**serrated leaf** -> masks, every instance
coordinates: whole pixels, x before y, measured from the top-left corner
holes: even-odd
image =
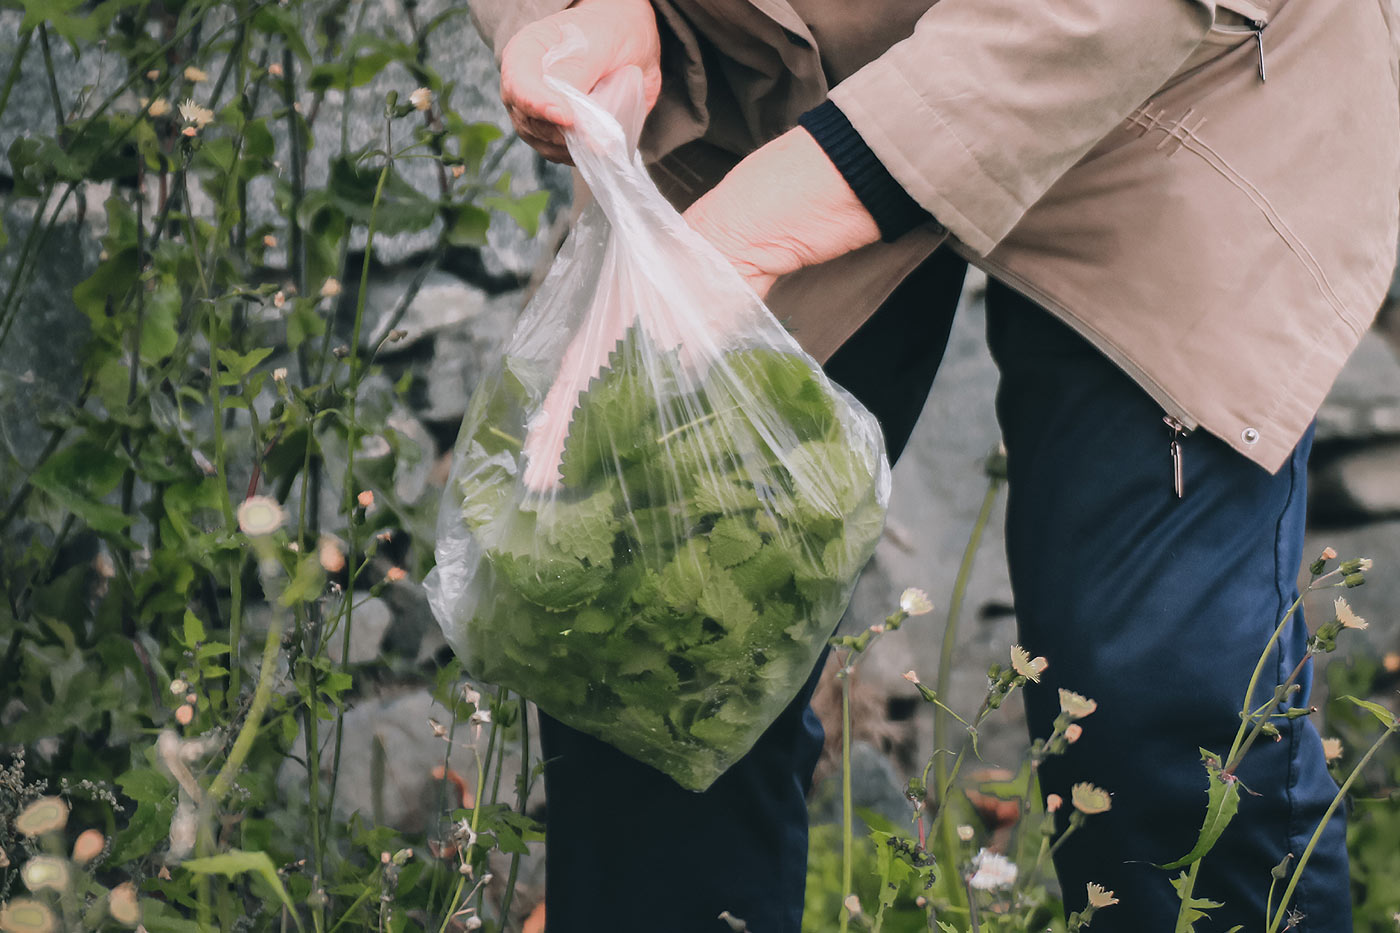
[[[728,573],[715,569],[711,573],[698,600],[697,608],[707,616],[717,622],[732,636],[742,635],[752,628],[758,620],[758,614],[754,607]]]
[[[1225,776],[1217,763],[1219,758],[1202,748],[1202,755],[1208,774],[1208,803],[1206,812],[1196,844],[1189,853],[1179,859],[1159,867],[1165,870],[1173,870],[1187,866],[1203,857],[1214,845],[1239,809],[1239,781],[1232,776]]]
[[[708,536],[709,540],[708,552],[711,559],[720,567],[728,569],[746,561],[759,551],[763,540],[747,521],[737,516],[727,516],[717,521]]]
[[[572,501],[557,498],[548,503],[542,510],[536,525],[543,531],[546,540],[566,555],[589,561],[594,566],[611,566],[615,538],[621,530],[621,524],[614,513],[617,506],[617,497],[611,488],[604,487],[583,498]]]
[[[205,640],[205,630],[202,622],[191,610],[186,610],[183,621],[183,642],[186,647],[191,648]]]
[[[1193,933],[1195,922],[1208,919],[1207,911],[1220,907],[1221,903],[1209,899],[1192,896],[1188,898],[1184,897],[1188,880],[1188,874],[1184,872],[1170,881],[1177,893],[1178,897],[1185,904],[1179,912],[1174,933]]]

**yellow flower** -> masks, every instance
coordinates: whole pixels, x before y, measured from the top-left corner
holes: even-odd
[[[1120,903],[1112,890],[1106,890],[1098,883],[1088,882],[1087,887],[1087,894],[1089,906],[1096,908],[1102,908]]]
[[[237,518],[240,529],[246,534],[253,536],[267,535],[276,531],[283,523],[285,516],[280,504],[273,498],[261,495],[249,497],[238,507]]]
[[[1012,666],[1016,673],[1034,682],[1039,683],[1039,676],[1048,666],[1048,662],[1043,656],[1032,659],[1027,651],[1019,645],[1012,645],[1011,650],[1011,656]]]
[[[21,870],[22,879],[29,890],[36,893],[47,889],[61,892],[67,889],[69,880],[68,866],[66,861],[52,856],[36,856],[29,859]]]
[[[196,103],[193,99],[188,98],[179,105],[179,114],[181,118],[193,126],[196,130],[201,129],[213,120],[215,115],[212,111]]]
[[[204,71],[194,66],[189,66],[184,69],[183,75],[186,79],[194,83],[200,83],[208,80],[208,74]]]
[[[410,103],[419,111],[426,111],[430,109],[433,100],[433,96],[431,90],[425,87],[419,87],[412,92],[409,96]]]
[[[1333,737],[1324,737],[1322,743],[1326,762],[1331,762],[1340,759],[1343,753],[1343,743],[1339,738]]]
[[[1073,785],[1071,789],[1071,801],[1074,807],[1087,815],[1091,815],[1106,812],[1111,808],[1111,798],[1109,793],[1105,790],[1087,782],[1081,782]]]
[[[1060,688],[1058,692],[1061,710],[1073,719],[1081,719],[1093,713],[1097,707],[1097,702],[1072,691]]]
[[[929,613],[933,610],[933,606],[928,596],[923,590],[916,588],[907,588],[900,597],[900,607],[908,616],[917,616]]]
[[[51,910],[41,902],[26,898],[16,898],[0,907],[0,929],[9,933],[52,933],[57,927],[57,921]]]
[[[28,805],[14,821],[14,827],[22,834],[32,837],[59,830],[65,826],[69,813],[68,806],[59,798],[50,796],[41,798]]]
[[[1337,619],[1345,629],[1365,630],[1368,626],[1367,622],[1355,613],[1344,598],[1338,597],[1334,603]]]

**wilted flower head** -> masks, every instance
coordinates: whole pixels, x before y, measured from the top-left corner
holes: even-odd
[[[1343,752],[1343,744],[1340,738],[1334,737],[1324,737],[1322,743],[1325,760],[1331,762],[1341,758]]]
[[[1344,598],[1338,596],[1334,603],[1336,615],[1343,628],[1359,630],[1364,630],[1368,627],[1367,622],[1355,613]]]
[[[171,694],[177,696],[186,693],[189,689],[189,683],[182,678],[176,678],[170,682],[169,689]]]
[[[366,509],[370,509],[374,506],[375,498],[374,494],[372,490],[364,490],[357,494],[357,502],[359,506]]]
[[[22,933],[52,933],[57,927],[57,921],[51,910],[43,903],[27,898],[16,898],[0,906],[0,930]]]
[[[469,722],[473,725],[478,725],[488,724],[492,722],[491,714],[489,709],[483,709],[479,708],[472,713]]]
[[[248,498],[238,507],[237,518],[240,529],[249,536],[259,536],[271,534],[281,527],[285,517],[282,507],[274,498],[257,495]]]
[[[1046,811],[1050,813],[1056,812],[1063,804],[1063,799],[1060,794],[1052,793],[1046,797]]]
[[[431,90],[425,87],[419,87],[412,92],[409,96],[410,103],[419,111],[426,111],[431,108],[433,97]]]
[[[849,915],[853,917],[861,915],[862,907],[858,896],[854,894],[850,894],[843,900],[843,904],[848,912]]]
[[[320,295],[323,297],[334,297],[339,295],[342,289],[341,284],[335,277],[328,277],[323,283],[320,289]]]
[[[1039,676],[1048,666],[1048,661],[1043,657],[1031,658],[1028,652],[1021,645],[1011,645],[1011,660],[1012,666],[1016,673],[1034,682],[1039,683]]]
[[[163,98],[158,98],[150,102],[147,111],[148,115],[156,118],[161,117],[169,113],[171,108],[169,102]]]
[[[180,725],[185,726],[189,725],[193,719],[195,710],[193,706],[186,703],[177,708],[174,715],[176,720]]]
[[[1119,903],[1112,890],[1107,890],[1097,883],[1089,882],[1087,886],[1087,895],[1089,906],[1099,909]]]
[[[268,248],[276,248],[278,244],[278,240],[276,236],[272,234],[265,234],[262,239],[263,245]]]
[[[385,580],[391,583],[399,582],[406,578],[407,572],[401,567],[395,566],[390,568],[386,573]]]
[[[1382,659],[1382,666],[1385,671],[1389,673],[1393,673],[1400,672],[1400,653],[1394,652],[1388,652]]]
[[[275,77],[281,77],[285,74],[280,63],[275,62],[268,65],[268,75]]]
[[[337,541],[329,536],[322,536],[318,548],[318,559],[323,569],[332,574],[337,573],[344,569],[346,562],[345,555]]]
[[[1338,555],[1335,549],[1330,546],[1326,546],[1322,551],[1320,557],[1324,560],[1330,560],[1335,559]]]
[[[1074,807],[1087,815],[1102,813],[1108,811],[1111,807],[1111,797],[1107,791],[1087,782],[1080,782],[1073,785],[1071,789],[1071,801]]]
[[[1082,727],[1077,723],[1070,723],[1065,730],[1065,737],[1067,742],[1072,744],[1078,741],[1082,734]]]
[[[65,826],[69,813],[69,808],[63,800],[57,797],[47,796],[34,801],[25,808],[14,821],[14,828],[24,835],[32,837],[59,830]]]
[[[1061,710],[1073,719],[1081,719],[1093,713],[1097,708],[1096,701],[1085,697],[1075,692],[1061,688],[1058,691]]]
[[[1015,883],[1018,873],[1018,867],[1005,856],[982,848],[974,857],[972,861],[974,873],[968,880],[969,886],[977,890],[989,891],[1011,887]]]
[[[141,913],[134,885],[130,882],[125,882],[113,888],[108,897],[108,910],[113,919],[126,926],[133,927],[141,922]]]
[[[199,105],[192,99],[187,99],[179,105],[179,114],[181,118],[197,130],[203,128],[214,119],[214,113],[210,110]]]
[[[919,677],[915,671],[911,669],[911,670],[905,672],[902,676],[905,680],[911,683],[916,684],[920,683]]]
[[[910,616],[917,616],[930,613],[933,609],[932,603],[927,595],[921,588],[907,588],[900,596],[900,609]]]
[[[89,828],[81,833],[75,841],[72,852],[72,860],[79,864],[85,864],[98,856],[103,850],[106,843],[105,838],[101,832],[93,828]]]
[[[185,68],[183,74],[186,79],[197,84],[208,80],[208,76],[206,72],[192,65]]]

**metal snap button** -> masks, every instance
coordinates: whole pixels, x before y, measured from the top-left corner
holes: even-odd
[[[1244,444],[1252,446],[1258,442],[1260,438],[1259,431],[1252,427],[1247,427],[1242,431],[1241,438]]]

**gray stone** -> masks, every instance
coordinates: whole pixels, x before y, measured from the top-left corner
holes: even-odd
[[[489,314],[480,314],[471,329],[463,328],[440,332],[434,343],[434,356],[425,374],[426,401],[419,415],[426,421],[458,421],[465,412],[467,401],[482,375],[502,348],[514,325],[522,297],[517,293],[492,304]]]
[[[1307,533],[1304,553],[1308,562],[1328,546],[1335,549],[1341,560],[1356,558],[1372,558],[1373,566],[1363,586],[1345,590],[1329,588],[1309,593],[1304,600],[1305,615],[1311,627],[1332,618],[1333,602],[1337,596],[1343,595],[1359,615],[1368,620],[1369,626],[1365,632],[1349,632],[1339,646],[1339,654],[1395,651],[1400,641],[1400,577],[1400,519],[1367,524],[1343,529],[1313,529]]]
[[[346,714],[335,808],[336,817],[344,820],[357,811],[368,820],[378,811],[381,823],[410,834],[430,829],[461,801],[450,791],[439,793],[442,786],[433,776],[434,768],[444,766],[466,778],[469,787],[475,787],[475,747],[484,756],[490,727],[477,728],[459,722],[451,745],[435,735],[429,719],[448,727],[451,716],[422,688],[365,699],[353,705]],[[278,785],[285,794],[305,794],[305,767],[288,757],[278,776]],[[500,788],[505,801],[513,799],[514,776],[519,772],[519,756],[512,746],[507,752]],[[334,727],[321,729],[325,747],[322,753],[323,780],[329,780]],[[373,777],[376,754],[383,765],[383,783],[377,789]],[[538,760],[537,730],[532,729],[532,760]],[[297,738],[295,756],[303,755],[304,737]],[[536,782],[535,794],[542,794],[542,786]]]
[[[1365,441],[1380,437],[1400,437],[1400,357],[1379,333],[1370,332],[1363,339],[1343,370],[1318,413],[1316,438],[1320,446],[1335,441]]]
[[[389,357],[407,351],[444,330],[460,331],[500,301],[449,273],[438,271],[429,274],[408,304],[401,319],[396,323],[391,319],[415,277],[413,270],[404,270],[371,282],[366,303],[367,320],[363,330],[365,346],[374,346],[392,329],[406,332],[401,339],[386,343],[380,352],[380,357]]]
[[[872,744],[858,740],[851,743],[851,783],[853,812],[858,815],[862,810],[869,810],[894,823],[901,824],[907,822],[911,812],[911,806],[903,792],[906,779],[897,774],[889,758]],[[839,769],[815,789],[809,804],[809,814],[812,823],[833,823],[841,820],[841,774]]]
[[[389,607],[382,599],[371,597],[356,601],[350,637],[349,660],[353,665],[379,661],[384,637],[392,621]],[[343,636],[341,632],[335,632],[327,641],[327,652],[333,662],[339,665],[342,661]]]
[[[1310,476],[1310,499],[1314,520],[1323,515],[1330,521],[1372,521],[1400,516],[1400,439],[1391,442],[1378,443],[1329,459]]]

